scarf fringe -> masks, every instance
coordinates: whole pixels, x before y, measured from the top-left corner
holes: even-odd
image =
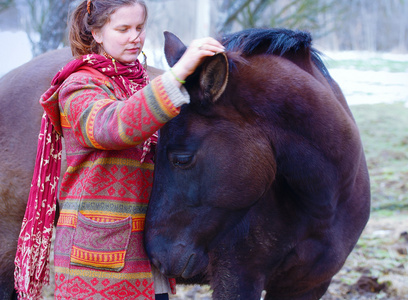
[[[15,270],[14,274],[15,288],[18,294],[20,300],[33,300],[40,299],[43,285],[49,283],[49,259],[57,200],[57,190],[60,173],[61,163],[61,153],[62,149],[61,138],[55,130],[48,116],[45,113],[42,118],[37,150],[36,163],[25,213],[18,242],[15,260]]]

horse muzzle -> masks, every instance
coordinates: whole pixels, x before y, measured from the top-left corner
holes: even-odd
[[[190,245],[182,243],[173,244],[166,242],[164,238],[157,236],[150,239],[146,239],[146,251],[151,261],[161,273],[168,277],[177,277],[190,278],[205,271],[209,263],[208,255],[201,250]]]

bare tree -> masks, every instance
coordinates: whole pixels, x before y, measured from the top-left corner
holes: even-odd
[[[24,21],[24,23],[27,34],[32,46],[32,52],[34,56],[36,56],[47,51],[58,48],[64,42],[67,25],[67,19],[69,7],[73,0],[25,0],[22,5],[28,12]]]
[[[66,35],[67,22],[68,12],[72,0],[59,0],[57,1],[51,1],[49,12],[45,17],[44,22],[40,30],[41,37],[40,41],[36,45],[34,52],[34,56],[45,52],[49,50],[58,48],[64,42]]]
[[[333,40],[339,50],[358,50],[387,51],[399,49],[399,51],[406,51],[408,48],[408,42],[407,38],[408,24],[407,18],[408,10],[408,0],[391,0],[383,1],[361,0],[339,0],[343,10],[346,11],[343,18],[337,20],[335,29],[331,34],[329,39]]]
[[[11,7],[14,3],[14,1],[12,0],[0,0],[0,12],[1,12]]]
[[[408,14],[408,1],[406,0],[405,1],[401,1],[403,7],[401,11],[402,11],[402,18],[400,18],[399,29],[399,36],[398,47],[400,51],[407,51],[408,49],[408,42],[407,44],[408,38],[408,22],[407,18]]]
[[[322,32],[328,32],[327,28],[321,29],[324,27],[319,17],[335,7],[336,2],[333,0],[320,1],[322,0],[241,0],[237,1],[231,0],[224,0],[222,7],[225,11],[219,26],[219,31],[229,31],[240,28],[263,27],[284,27],[288,28],[310,30]]]
[[[205,34],[216,35],[253,27],[284,27],[311,31],[315,39],[325,36],[325,47],[334,50],[362,50],[385,51],[393,50],[408,51],[408,0],[386,0],[382,1],[362,0],[209,0],[195,1],[173,0],[147,0],[151,13],[149,19],[149,38],[152,48],[159,48],[163,42],[162,34],[163,30],[171,30],[180,36],[187,42],[196,37],[198,28],[209,24]],[[70,8],[81,0],[0,0],[0,12],[10,7],[17,6],[25,18],[23,24],[32,45],[32,53],[36,55],[66,44],[67,16]],[[204,3],[205,11],[200,10],[198,3]]]

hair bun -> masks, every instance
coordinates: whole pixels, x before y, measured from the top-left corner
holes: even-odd
[[[87,11],[90,16],[91,13],[91,0],[87,0]]]

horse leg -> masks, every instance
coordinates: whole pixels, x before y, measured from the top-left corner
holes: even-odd
[[[240,278],[239,283],[230,277],[226,277],[224,281],[220,282],[219,280],[217,284],[211,284],[212,290],[213,288],[212,299],[217,300],[245,299],[249,299],[260,300],[262,293],[262,281],[254,281],[250,278]]]
[[[300,295],[291,295],[284,297],[286,296],[278,295],[274,295],[271,293],[266,292],[265,300],[319,300],[326,292],[330,284],[331,280],[330,280],[326,282],[325,282],[318,286]]]
[[[0,247],[1,256],[0,259],[0,299],[8,300],[13,299],[12,297],[14,290],[14,259],[16,251],[16,245],[12,245],[13,242],[9,236],[8,240],[0,237],[2,244]]]
[[[28,185],[20,179],[24,176],[17,176],[18,174],[6,171],[4,177],[0,176],[2,185],[0,185],[0,299],[4,299],[7,300],[12,299],[12,295],[14,291],[14,262],[21,225],[25,210],[26,205],[24,200],[21,200],[27,198],[25,189],[19,188],[18,189],[19,183],[25,183],[19,186],[30,186]],[[7,182],[7,179],[15,182]]]
[[[4,300],[8,300],[17,299],[17,296],[13,287],[13,282],[8,282],[6,283],[0,283],[0,299]]]
[[[0,220],[0,229],[1,227],[0,237],[0,299],[5,300],[13,299],[12,297],[14,290],[14,260],[16,252],[17,246],[17,241],[19,233],[21,226],[21,222],[17,222],[21,217],[10,218],[10,220],[8,215],[2,216],[3,220]]]
[[[230,259],[232,256],[227,256],[228,258],[211,265],[211,269],[209,271],[214,275],[209,277],[211,278],[210,284],[213,291],[212,298],[215,300],[248,299],[260,300],[264,285],[264,276],[258,272],[247,272],[244,267],[235,261]]]

